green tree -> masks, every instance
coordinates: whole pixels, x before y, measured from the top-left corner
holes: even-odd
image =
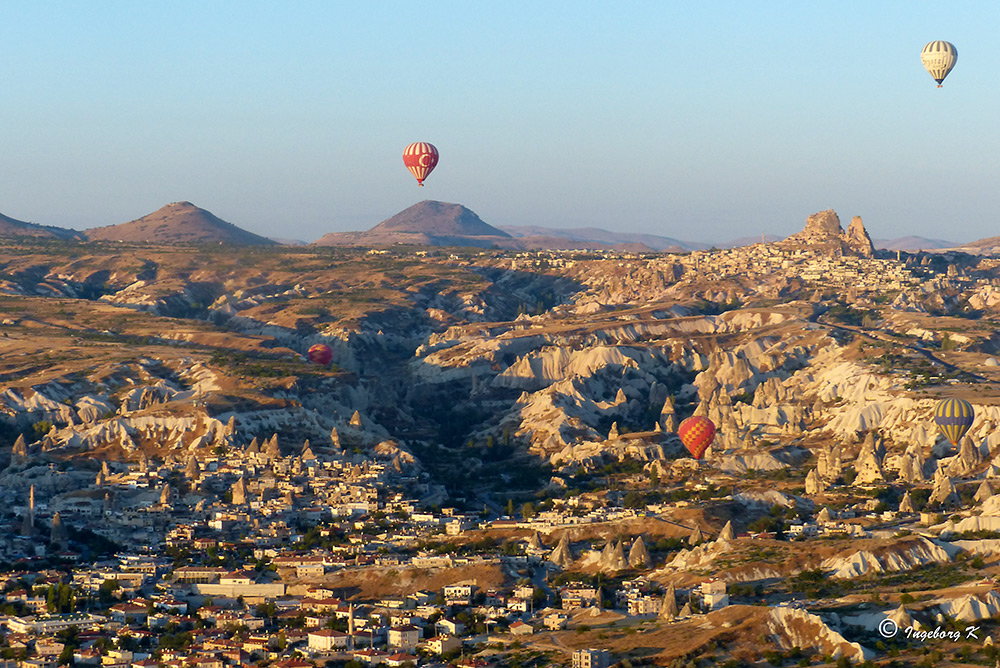
[[[73,665],[74,663],[74,648],[69,645],[65,645],[58,658],[58,662],[60,666]]]
[[[99,588],[99,599],[102,604],[109,604],[115,597],[115,593],[121,588],[119,581],[116,579],[107,579],[102,582]]]
[[[534,506],[531,502],[527,502],[522,505],[521,513],[524,520],[528,520],[534,517],[536,513],[535,512]]]
[[[623,501],[624,508],[643,508],[645,505],[645,500],[643,495],[636,491],[632,491],[627,493]]]

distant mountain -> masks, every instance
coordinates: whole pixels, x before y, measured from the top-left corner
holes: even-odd
[[[0,213],[0,237],[8,238],[13,237],[26,237],[60,239],[79,239],[82,235],[74,230],[50,226],[41,225],[17,220],[4,215]]]
[[[744,237],[725,243],[692,242],[659,235],[612,231],[594,227],[572,228],[551,228],[540,226],[503,226],[498,228],[488,224],[472,211],[462,205],[433,201],[422,201],[400,212],[367,231],[334,233],[325,235],[313,244],[320,245],[343,245],[376,246],[404,244],[446,246],[450,245],[525,250],[568,249],[593,250],[614,250],[630,252],[682,252],[708,249],[712,247],[729,248],[761,242],[759,237]],[[767,241],[771,242],[781,238],[766,234]]]
[[[462,205],[429,200],[425,200],[407,208],[380,223],[367,231],[359,232],[329,233],[317,240],[314,245],[382,245],[405,244],[445,246],[506,247],[512,239],[507,233],[486,223],[474,212]]]
[[[1000,236],[995,236],[981,239],[960,245],[951,245],[946,249],[978,255],[991,255],[993,256],[1000,255]]]
[[[549,228],[538,226],[503,226],[501,229],[509,233],[512,237],[519,238],[546,237],[581,242],[598,242],[607,247],[625,244],[641,245],[648,250],[662,251],[675,250],[697,250],[710,248],[711,244],[683,241],[668,237],[641,233],[616,232],[598,228]]]
[[[238,245],[275,245],[274,241],[250,232],[223,220],[189,202],[184,201],[169,204],[150,214],[127,223],[85,230],[87,240],[98,240],[161,243],[173,244],[178,243],[216,243]]]
[[[313,244],[318,245],[381,246],[399,244],[442,246],[464,246],[488,248],[527,250],[558,249],[582,249],[593,250],[612,249],[626,251],[649,252],[654,249],[645,244],[632,241],[604,241],[593,238],[612,234],[601,229],[572,238],[563,234],[564,230],[552,230],[545,228],[514,228],[519,234],[514,235],[487,223],[471,210],[462,205],[433,201],[422,201],[398,213],[367,231],[326,234]]]
[[[510,236],[501,230],[486,223],[474,212],[462,205],[429,200],[424,200],[400,212],[380,223],[370,230],[371,233],[419,233],[440,236],[494,236],[505,237]]]
[[[517,238],[547,237],[582,242],[600,242],[605,247],[625,248],[630,247],[636,250],[674,252],[679,252],[715,248],[732,248],[761,243],[761,237],[757,236],[740,237],[726,242],[715,243],[698,241],[685,241],[670,237],[640,233],[617,232],[599,228],[549,228],[538,226],[503,226],[500,228]],[[768,243],[780,240],[784,237],[768,234],[763,237]]]
[[[746,237],[740,237],[724,243],[716,244],[717,247],[722,248],[734,248],[747,246],[762,242],[762,237],[752,236],[748,236]],[[764,242],[769,243],[781,240],[783,237],[766,233],[763,237]]]
[[[931,239],[913,235],[890,239],[877,239],[873,240],[876,248],[890,250],[903,250],[910,251],[939,249],[956,247],[957,243],[938,239]]]

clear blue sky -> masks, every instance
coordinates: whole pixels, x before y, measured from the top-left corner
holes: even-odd
[[[176,200],[189,200],[257,233],[311,240],[326,232],[366,228],[423,198],[463,203],[494,225],[594,226],[706,241],[799,230],[810,213],[833,207],[845,222],[860,214],[875,238],[915,234],[961,241],[1000,234],[1000,41],[1000,2],[468,2],[128,2],[7,2],[0,5],[0,212],[22,220],[78,228],[126,222]],[[951,40],[959,50],[958,64],[940,91],[919,63],[920,48],[931,39]],[[435,143],[442,161],[420,189],[400,160],[403,147],[415,140]]]

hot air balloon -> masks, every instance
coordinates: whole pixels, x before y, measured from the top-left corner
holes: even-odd
[[[404,164],[417,180],[419,186],[424,186],[423,182],[438,163],[439,155],[438,150],[432,144],[424,142],[417,142],[411,144],[404,149],[403,156]]]
[[[680,423],[677,433],[683,443],[695,459],[701,459],[713,440],[716,433],[716,425],[706,417],[698,416],[693,416],[687,418]]]
[[[942,87],[942,83],[957,62],[957,48],[948,41],[934,41],[926,44],[921,53],[921,60],[924,67],[938,83],[938,87]]]
[[[331,348],[325,344],[315,344],[308,349],[308,357],[311,362],[324,366],[329,365],[333,357],[333,352]]]
[[[970,403],[961,399],[952,398],[940,401],[937,405],[934,412],[934,420],[940,432],[956,447],[961,439],[967,432],[973,423],[974,419],[974,409]]]

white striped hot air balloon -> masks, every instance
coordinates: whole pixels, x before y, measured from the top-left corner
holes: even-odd
[[[926,44],[921,53],[921,60],[924,67],[938,83],[938,87],[942,87],[942,82],[948,75],[957,61],[957,48],[948,41],[934,41]]]
[[[432,144],[425,142],[417,142],[409,145],[404,149],[403,156],[404,164],[417,180],[419,186],[423,186],[423,181],[435,167],[438,162],[439,156],[438,150]]]

